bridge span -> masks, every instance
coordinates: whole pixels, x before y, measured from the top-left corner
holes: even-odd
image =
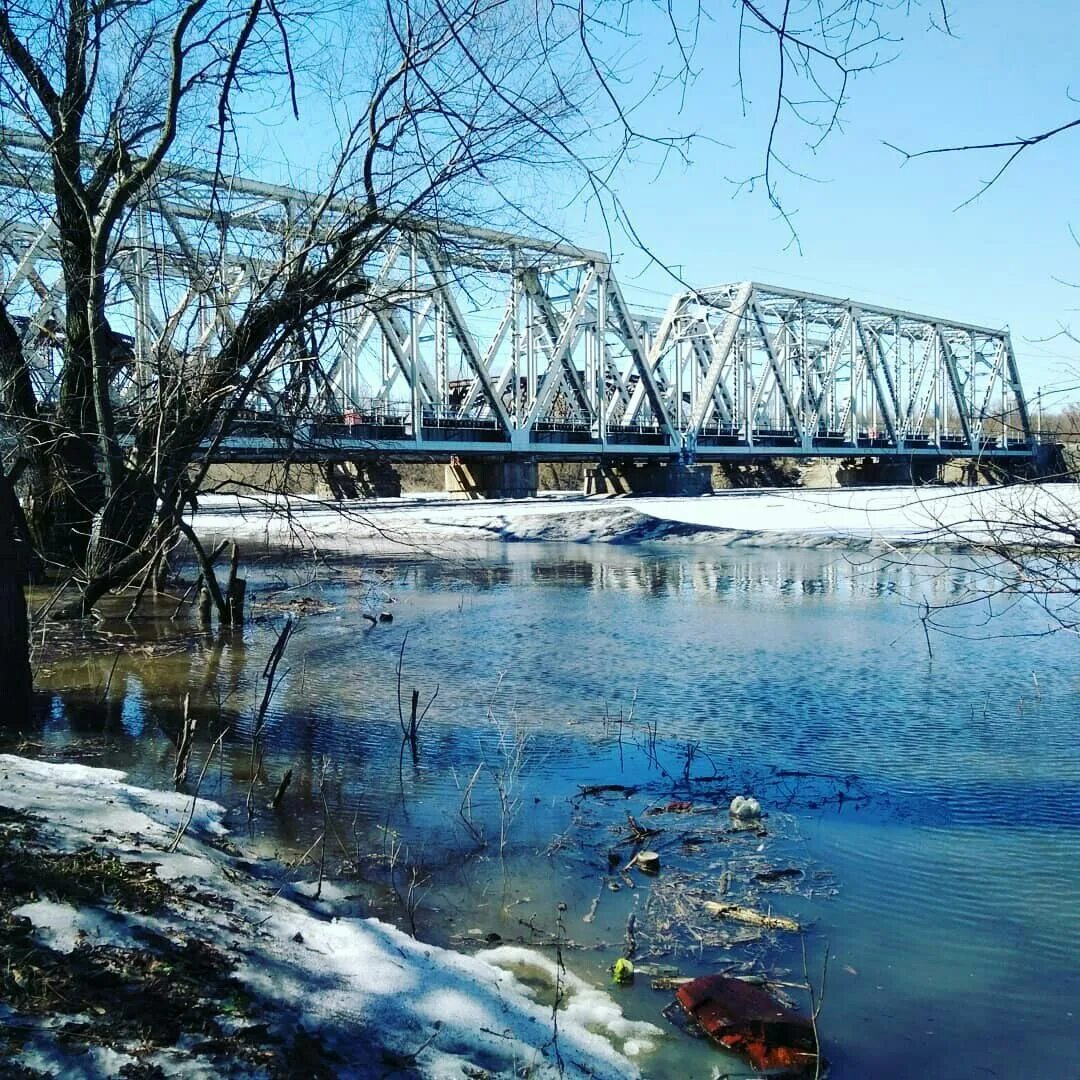
[[[492,408],[481,376],[454,378],[426,398],[423,368],[387,365],[388,392],[400,377],[409,399],[344,390],[335,413],[283,420],[270,410],[235,421],[213,449],[222,462],[307,461],[363,463],[375,459],[448,462],[447,486],[462,493],[524,494],[536,488],[536,461],[595,462],[590,491],[626,491],[635,485],[690,493],[703,489],[686,467],[766,458],[875,458],[898,467],[891,475],[931,478],[942,461],[956,458],[1014,467],[1032,456],[1036,448],[1008,332],[751,282],[677,294],[661,316],[630,312],[615,292],[614,306],[625,313],[625,335],[599,332],[604,300],[588,273],[564,298],[570,312],[548,312],[567,349],[563,359],[556,339],[538,334],[535,306],[527,304],[524,339],[488,377],[501,409]],[[434,334],[414,332],[423,363],[423,346],[438,347]],[[513,310],[509,305],[501,321],[512,326]],[[343,368],[337,373],[348,382],[356,373]]]
[[[705,464],[767,456],[937,460],[959,458],[1017,463],[1037,451],[1009,331],[749,281],[677,292],[663,310],[645,310],[628,304],[608,256],[561,240],[516,236],[483,228],[404,218],[381,229],[352,273],[366,284],[358,299],[324,307],[305,327],[275,340],[273,362],[245,391],[243,407],[203,438],[201,452],[215,461],[362,461],[373,458],[493,462],[568,460]],[[254,300],[271,295],[301,236],[306,258],[327,250],[358,211],[354,200],[168,165],[131,216],[110,256],[110,322],[117,340],[113,393],[120,414],[138,415],[168,378],[197,386]],[[35,385],[46,404],[59,376],[58,318],[64,287],[52,213],[52,175],[36,138],[8,132],[0,135],[0,291],[35,359]]]
[[[525,364],[517,365],[512,357],[492,381],[501,409],[484,399],[482,378],[453,380],[429,397],[423,362],[418,366],[415,389],[406,400],[393,400],[389,392],[400,375],[405,390],[414,390],[411,367],[402,371],[389,368],[387,386],[379,395],[343,389],[335,412],[296,418],[253,410],[233,423],[215,450],[224,460],[265,460],[288,452],[309,460],[375,454],[406,458],[506,454],[531,456],[540,460],[592,459],[610,456],[646,459],[680,454],[687,460],[710,462],[760,456],[849,457],[869,456],[1030,457],[1034,440],[1008,332],[751,282],[675,295],[663,316],[631,314],[640,336],[619,343],[641,348],[648,376],[644,379],[631,356],[627,371],[614,365],[610,343],[604,342],[604,373],[590,378],[589,364],[575,368],[545,351],[542,358],[528,323]],[[585,338],[586,361],[599,345],[594,310],[575,328],[567,318],[559,322],[563,336]],[[537,373],[520,377],[517,399],[509,390],[516,367]],[[431,336],[415,334],[419,344],[431,343]],[[347,382],[356,372],[335,372]],[[650,382],[660,407],[650,400]]]

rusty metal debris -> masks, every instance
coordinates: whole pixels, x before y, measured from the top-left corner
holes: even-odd
[[[675,996],[679,1004],[696,1024],[717,1044],[746,1058],[754,1068],[772,1076],[802,1077],[818,1072],[818,1051],[816,1035],[812,1021],[777,1000],[760,985],[720,974],[696,978],[678,987]]]

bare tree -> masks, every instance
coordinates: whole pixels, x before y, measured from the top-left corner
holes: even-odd
[[[1080,501],[1076,499],[1077,461],[1069,443],[1075,443],[1080,426],[1080,407],[1073,402],[1044,413],[1044,394],[1040,391],[1035,402],[1038,433],[1044,444],[1040,470],[1027,484],[1012,486],[1017,477],[1002,474],[989,465],[979,468],[984,478],[1009,486],[973,497],[961,492],[960,499],[971,500],[971,515],[942,515],[924,545],[917,546],[915,558],[923,565],[935,568],[951,583],[946,598],[924,604],[924,624],[945,633],[979,633],[1016,605],[1034,605],[1044,617],[1033,632],[1080,631]],[[1054,123],[1032,124],[1028,134],[1004,134],[986,139],[963,139],[944,145],[914,148],[885,143],[907,163],[958,155],[991,165],[990,171],[955,208],[960,211],[978,200],[1008,172],[1049,143],[1080,134],[1080,116]],[[1066,325],[1043,340],[1078,341],[1076,334]],[[1006,431],[1017,429],[1015,416],[1002,415],[997,426]],[[1075,394],[1080,385],[1057,388],[1053,395]],[[963,611],[964,628],[960,631],[954,613]],[[1068,110],[1075,110],[1076,98],[1067,94]]]
[[[644,146],[685,154],[685,137],[639,131],[635,107],[642,95],[690,83],[703,12],[695,3],[525,3],[515,0],[386,0],[385,5],[323,4],[312,10],[290,0],[56,0],[52,3],[0,1],[0,175],[8,191],[3,235],[12,273],[0,295],[0,421],[27,460],[28,519],[38,547],[53,566],[72,573],[78,599],[66,610],[85,614],[108,591],[151,573],[181,535],[193,542],[220,611],[226,610],[209,561],[184,518],[220,440],[261,394],[283,408],[302,408],[325,382],[324,345],[350,310],[387,311],[421,286],[385,275],[389,249],[403,236],[430,251],[471,242],[452,222],[541,225],[525,194],[553,170],[568,170],[614,222],[623,216],[610,178]],[[776,111],[770,132],[764,181],[773,201],[778,128],[785,113],[828,134],[845,99],[850,73],[872,64],[884,36],[876,20],[892,6],[866,0],[844,0],[828,14],[784,0],[742,0],[735,6],[740,34],[758,31],[778,47]],[[300,114],[301,103],[320,114],[320,129],[336,133],[314,194],[299,200],[257,181],[240,182],[260,120]],[[621,56],[633,38],[636,18],[672,42],[652,84],[622,79]],[[153,281],[161,317],[132,324],[132,267],[141,282]],[[34,269],[42,244],[57,252],[61,279],[49,283]],[[792,89],[796,82],[814,90],[817,113]],[[18,306],[19,287],[33,302]]]
[[[88,604],[144,561],[181,496],[175,477],[156,484],[139,460],[140,431],[134,431],[135,453],[126,455],[119,437],[112,385],[118,344],[109,317],[109,269],[123,221],[150,185],[183,131],[216,113],[221,136],[231,121],[237,81],[254,68],[271,74],[279,61],[268,40],[262,3],[254,2],[246,12],[238,5],[197,0],[184,4],[71,2],[65,5],[5,4],[0,9],[0,86],[5,116],[19,120],[13,139],[40,140],[39,162],[9,161],[9,167],[28,170],[26,189],[48,196],[28,205],[5,207],[13,223],[36,211],[47,215],[55,234],[63,276],[63,310],[42,328],[62,355],[55,384],[43,393],[34,385],[32,360],[5,304],[0,309],[0,369],[6,410],[31,461],[31,523],[40,548],[54,560],[84,567]],[[155,521],[155,499],[164,501],[164,513]],[[269,14],[287,36],[287,23]]]
[[[881,557],[885,562],[917,566],[925,592],[917,598],[929,645],[931,631],[949,636],[980,637],[990,632],[1014,636],[1036,636],[1063,631],[1080,633],[1080,525],[1076,522],[1080,499],[1075,483],[1047,483],[1040,481],[943,492],[912,505],[927,522],[918,541]],[[1009,614],[1023,614],[1022,620],[1002,619]]]
[[[991,155],[996,165],[994,172],[985,180],[981,182],[975,191],[958,205],[958,209],[968,206],[979,198],[1003,176],[1025,152],[1037,147],[1046,142],[1080,129],[1080,117],[1028,136],[1018,136],[1001,140],[957,144],[910,151],[890,143],[885,144],[903,156],[905,162],[928,157],[959,154],[980,155]]]
[[[12,478],[0,471],[0,687],[9,717],[16,723],[26,720],[29,714],[31,686],[27,611],[23,588],[30,566],[30,544],[21,508],[16,496]]]

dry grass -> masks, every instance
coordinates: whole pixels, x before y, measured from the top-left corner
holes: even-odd
[[[224,1076],[234,1064],[243,1061],[247,1073],[273,1078],[334,1076],[332,1058],[315,1038],[297,1028],[280,1037],[233,975],[237,962],[209,942],[183,932],[172,934],[148,927],[140,916],[168,916],[170,906],[202,900],[175,896],[151,863],[125,860],[90,847],[73,853],[49,850],[40,820],[0,806],[0,1004],[10,1011],[0,1034],[0,1061],[10,1062],[26,1042],[46,1030],[66,1051],[77,1055],[92,1046],[105,1046],[134,1057],[119,1074],[131,1080],[152,1080],[164,1074],[156,1064],[140,1060],[158,1049],[184,1044],[203,1064],[219,1062]],[[14,913],[22,904],[41,899],[59,901],[81,909],[94,908],[119,922],[127,919],[128,946],[80,944],[67,954],[48,947],[35,934],[30,920]],[[3,1076],[33,1078],[44,1074],[8,1063]]]

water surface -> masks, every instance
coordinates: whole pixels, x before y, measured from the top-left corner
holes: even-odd
[[[985,625],[980,606],[958,608],[943,619],[956,632],[925,637],[919,604],[942,605],[979,589],[977,572],[854,562],[837,553],[512,545],[477,548],[471,558],[372,557],[324,562],[266,559],[250,571],[254,622],[232,639],[201,638],[184,623],[112,621],[39,673],[50,705],[27,750],[128,769],[136,783],[170,784],[177,724],[184,694],[203,725],[189,789],[217,732],[230,727],[199,788],[233,808],[233,828],[283,858],[309,857],[297,873],[311,878],[325,845],[327,871],[347,874],[352,907],[415,923],[420,934],[459,945],[490,935],[547,944],[559,936],[568,965],[599,983],[622,948],[628,916],[634,914],[640,959],[673,964],[690,976],[737,964],[795,983],[805,978],[801,946],[773,935],[751,942],[697,937],[696,898],[720,892],[795,916],[806,925],[807,966],[816,984],[829,951],[821,1029],[835,1077],[1077,1076],[1080,907],[1080,755],[1074,734],[1075,640],[1065,635],[1038,636],[1047,617],[1022,606]],[[672,1030],[661,1052],[642,1064],[650,1077],[705,1077],[741,1066]],[[270,707],[253,786],[251,730],[266,657],[286,613],[301,613]],[[654,885],[623,866],[628,813],[655,828],[665,870]],[[723,806],[737,792],[753,792],[769,811],[764,835],[731,832]],[[423,708],[438,690],[420,729],[418,760],[401,747],[397,669],[405,634],[400,699],[406,716],[414,686]],[[628,1013],[655,1020],[670,997],[641,980],[620,994]],[[266,806],[287,767],[295,774],[280,813]],[[797,868],[799,876],[766,888],[757,873]],[[648,814],[673,802],[691,802],[693,815]],[[637,790],[582,797],[587,785],[621,785]],[[363,616],[384,611],[395,621],[374,626]]]

